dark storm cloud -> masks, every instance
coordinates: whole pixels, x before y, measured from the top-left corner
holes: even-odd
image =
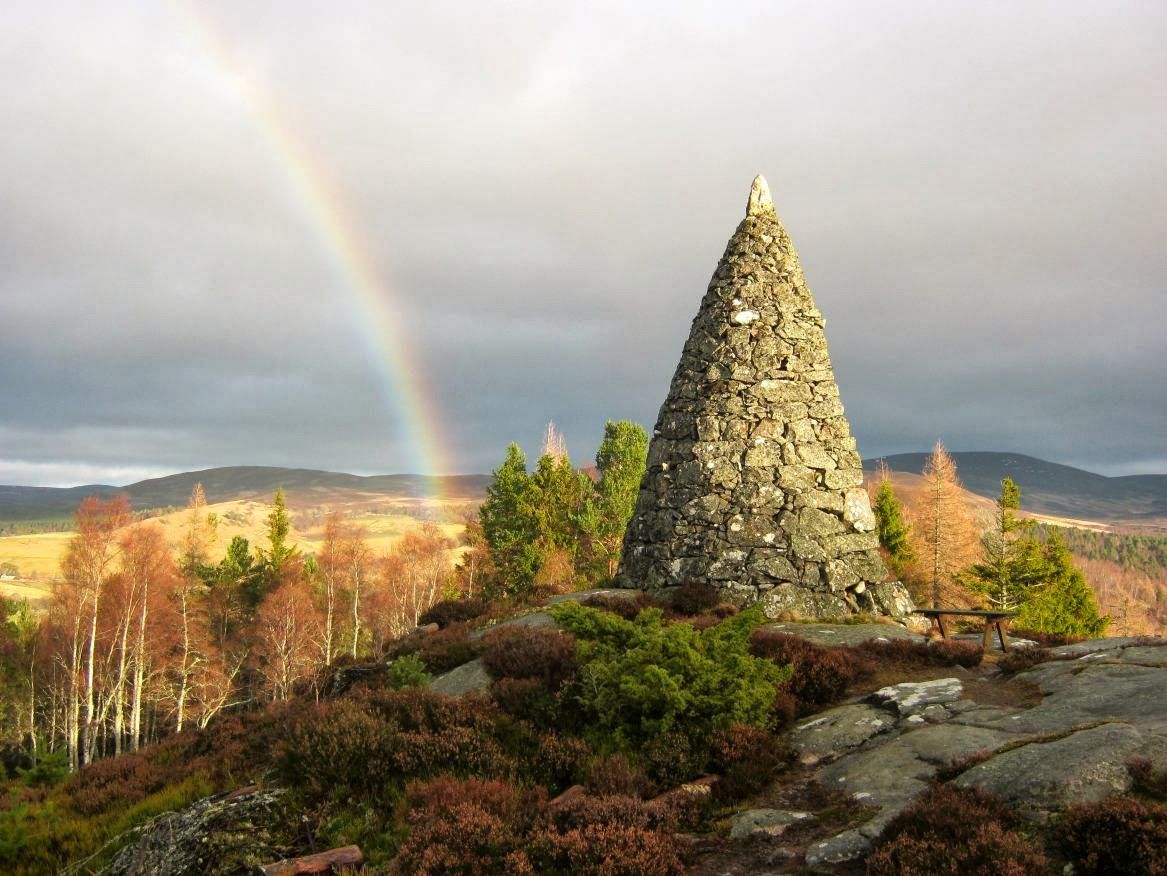
[[[223,464],[288,464],[367,472],[398,471],[419,465],[358,300],[295,181],[269,119],[279,118],[352,217],[386,283],[411,363],[432,389],[456,470],[488,471],[515,438],[533,454],[548,418],[563,426],[577,461],[593,454],[606,418],[631,417],[651,425],[707,280],[742,211],[750,177],[765,172],[823,313],[847,411],[865,456],[926,448],[939,436],[952,448],[1021,451],[1106,472],[1167,470],[1163,226],[1167,204],[1165,19],[1152,4],[717,4],[184,4],[108,7],[98,22],[82,6],[40,5],[9,11],[1,40],[0,145],[0,482],[68,483]]]

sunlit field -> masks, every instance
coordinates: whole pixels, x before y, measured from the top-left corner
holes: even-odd
[[[318,553],[323,541],[325,519],[330,511],[338,511],[347,521],[366,527],[368,544],[376,556],[386,555],[405,534],[431,520],[455,546],[466,526],[460,520],[467,509],[464,500],[386,500],[379,496],[377,501],[359,501],[345,504],[300,507],[289,501],[292,526],[288,539],[308,555]],[[60,575],[60,566],[72,534],[68,532],[0,537],[0,564],[13,563],[19,571],[17,579],[0,581],[0,594],[18,599],[28,599],[36,606],[47,597],[49,582]],[[208,505],[206,510],[217,515],[216,537],[211,549],[211,561],[221,560],[233,538],[240,536],[247,539],[253,550],[267,543],[267,517],[272,507],[269,503],[241,500]],[[187,526],[189,512],[182,510],[135,522],[134,527],[155,526],[164,528],[172,550],[179,550]],[[452,562],[459,552],[455,549],[450,557]]]

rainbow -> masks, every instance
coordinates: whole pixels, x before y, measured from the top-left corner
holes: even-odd
[[[371,249],[343,197],[342,188],[331,179],[325,163],[313,155],[281,115],[277,104],[243,65],[213,22],[190,2],[175,0],[170,4],[193,34],[215,71],[240,98],[289,186],[290,193],[318,238],[319,245],[357,303],[353,320],[366,344],[368,355],[377,365],[382,387],[390,407],[405,427],[412,457],[407,461],[412,471],[429,477],[429,496],[442,498],[441,482],[436,476],[453,472],[439,425],[441,419],[434,403],[436,395],[425,382],[425,369],[413,358],[399,319],[393,308],[393,295],[386,277],[374,262]]]

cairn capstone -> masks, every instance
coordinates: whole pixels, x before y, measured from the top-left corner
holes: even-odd
[[[753,180],[745,217],[730,240],[701,303],[653,433],[646,472],[626,535],[617,584],[651,591],[693,582],[714,584],[736,603],[757,602],[773,590],[798,588],[810,598],[794,602],[830,607],[833,614],[861,611],[897,615],[870,591],[887,580],[887,569],[879,552],[874,518],[863,482],[862,463],[843,410],[826,343],[823,317],[815,306],[796,252],[777,215],[764,178]]]

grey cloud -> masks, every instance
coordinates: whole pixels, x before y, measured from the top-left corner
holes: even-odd
[[[317,172],[384,278],[385,296],[419,380],[429,385],[458,471],[487,471],[515,438],[534,454],[546,419],[557,419],[578,461],[592,455],[606,418],[631,417],[651,425],[708,277],[742,210],[750,176],[765,172],[824,314],[845,404],[864,455],[924,449],[940,436],[954,449],[1012,449],[1108,472],[1163,469],[1166,419],[1163,216],[1167,205],[1165,20],[1143,4],[784,4],[615,4],[421,5],[357,3],[113,5],[98,21],[79,5],[12,9],[0,46],[6,88],[0,96],[0,327],[0,472],[26,479],[243,463],[397,472],[421,462],[371,339],[375,331],[303,186]]]

